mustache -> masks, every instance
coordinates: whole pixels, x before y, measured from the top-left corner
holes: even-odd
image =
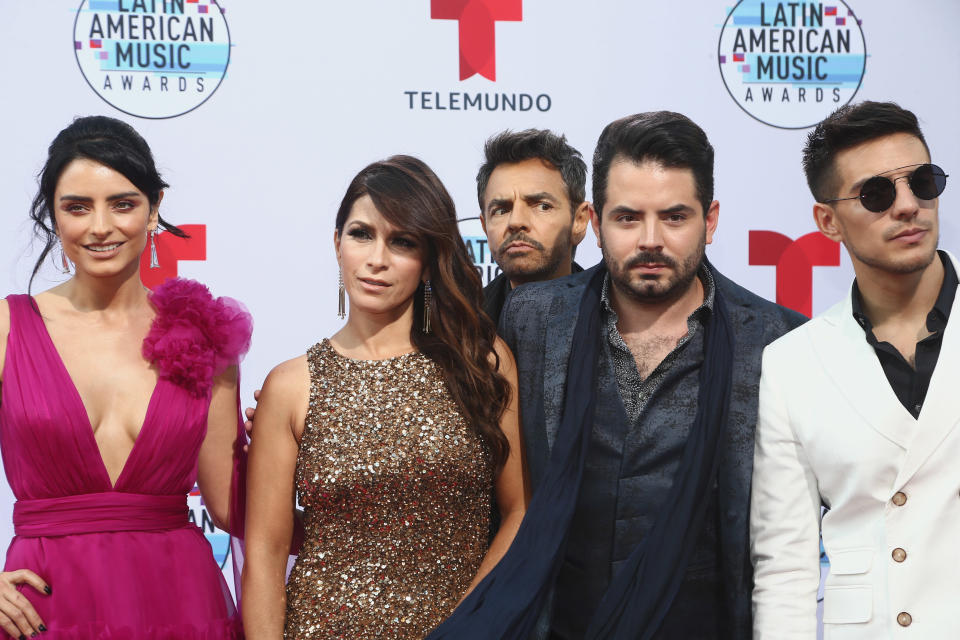
[[[642,251],[627,260],[624,264],[624,268],[628,269],[645,264],[652,264],[650,263],[662,264],[670,268],[676,268],[677,264],[675,260],[661,253],[648,251]]]
[[[498,253],[503,253],[508,245],[514,242],[523,242],[530,245],[539,250],[544,250],[544,246],[540,243],[534,240],[524,233],[522,232],[518,232],[511,235],[507,236],[498,248]]]
[[[910,224],[904,224],[889,230],[884,233],[884,240],[890,240],[907,229],[914,228],[919,228],[929,232],[933,226],[931,222],[925,221],[914,220],[914,222]]]

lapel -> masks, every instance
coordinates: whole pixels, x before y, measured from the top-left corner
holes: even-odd
[[[874,349],[867,343],[863,329],[855,320],[852,313],[852,288],[846,298],[824,314],[822,323],[811,323],[810,330],[812,347],[822,364],[824,374],[832,380],[833,385],[848,402],[850,409],[857,413],[880,435],[902,448],[907,449],[916,430],[915,420],[900,403],[889,384]]]
[[[569,362],[573,335],[578,319],[579,310],[583,291],[590,278],[577,276],[563,280],[566,287],[562,296],[558,297],[559,309],[550,309],[549,318],[545,324],[544,347],[543,395],[545,432],[548,450],[552,452],[563,408],[567,370],[569,366],[583,366],[583,364]],[[592,274],[594,269],[587,270]]]
[[[960,328],[956,325],[960,324],[960,294],[954,300],[944,333],[940,353],[915,430],[915,435],[907,451],[904,462],[896,481],[895,492],[904,486],[920,468],[955,427],[960,419],[960,404],[957,400],[956,383],[960,376]],[[948,254],[955,268],[960,268],[953,256]]]

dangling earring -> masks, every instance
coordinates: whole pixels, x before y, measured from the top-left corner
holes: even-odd
[[[424,309],[423,328],[423,332],[428,334],[431,333],[431,321],[430,317],[431,313],[432,289],[430,280],[429,279],[425,281],[424,288]]]
[[[342,275],[342,268],[340,268],[338,274],[338,309],[337,314],[338,318],[342,320],[346,317],[345,290]]]
[[[156,269],[160,267],[158,257],[155,238],[157,234],[157,229],[150,230],[150,263],[149,267],[152,269]]]
[[[61,264],[62,266],[61,271],[65,274],[69,274],[70,270],[68,260],[61,240],[60,244],[61,256]]]

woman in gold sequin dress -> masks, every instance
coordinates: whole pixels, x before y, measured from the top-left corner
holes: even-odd
[[[509,349],[496,337],[493,323],[481,311],[481,283],[459,235],[453,201],[435,174],[417,158],[397,156],[368,166],[354,178],[338,210],[334,243],[349,307],[347,324],[335,335],[310,348],[307,354],[279,365],[269,375],[261,392],[249,462],[243,600],[244,625],[249,638],[424,638],[502,557],[519,527],[528,499],[518,421],[515,364]],[[304,509],[304,544],[284,591],[284,576],[297,496]],[[498,533],[488,545],[492,490],[503,517]]]

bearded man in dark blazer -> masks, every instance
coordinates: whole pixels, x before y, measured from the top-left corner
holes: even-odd
[[[752,574],[748,546],[748,514],[762,348],[806,319],[801,315],[760,298],[721,275],[705,258],[705,245],[711,243],[718,223],[719,205],[713,198],[713,150],[703,131],[686,117],[669,111],[638,114],[613,122],[603,130],[594,157],[592,223],[604,261],[579,274],[516,288],[505,301],[499,331],[516,356],[527,461],[536,495],[558,462],[552,451],[571,429],[586,433],[585,462],[575,471],[580,478],[550,604],[542,614],[535,637],[565,640],[586,637],[687,638],[750,638]],[[587,424],[566,425],[578,397],[590,399]],[[566,388],[575,373],[592,370],[582,388]],[[575,336],[594,335],[594,348],[586,357]],[[617,610],[603,628],[595,617]],[[585,334],[580,327],[590,320],[596,328]],[[592,291],[596,305],[585,304]]]

